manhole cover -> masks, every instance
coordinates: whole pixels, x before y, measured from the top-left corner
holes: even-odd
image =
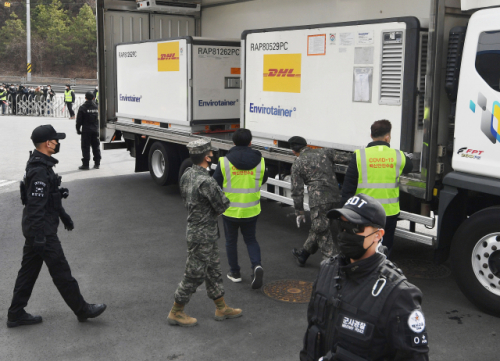
[[[405,259],[397,262],[397,266],[401,268],[405,276],[418,278],[425,279],[438,279],[447,277],[452,273],[446,266],[442,265],[437,265],[430,261],[422,260],[409,259]]]
[[[294,280],[278,280],[269,283],[264,286],[263,289],[264,294],[273,299],[284,302],[295,303],[308,303],[310,299],[312,291],[313,283],[304,281]]]

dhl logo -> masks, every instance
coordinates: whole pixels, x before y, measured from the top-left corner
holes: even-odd
[[[294,73],[295,69],[270,69],[269,68],[268,73],[264,73],[264,77],[301,77],[301,74],[296,74]]]
[[[157,59],[160,60],[175,60],[180,58],[175,56],[177,55],[175,53],[171,53],[169,54],[161,54],[160,58]]]
[[[264,72],[263,77],[263,91],[276,92],[300,93],[301,85],[301,54],[264,54],[263,65]]]

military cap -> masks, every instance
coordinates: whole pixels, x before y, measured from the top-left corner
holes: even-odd
[[[307,141],[303,137],[297,136],[293,136],[287,141],[289,142],[291,146],[295,144],[296,145],[303,146],[307,146]]]
[[[216,151],[217,149],[212,146],[210,140],[201,138],[201,139],[196,140],[188,143],[187,146],[188,149],[190,154],[202,154],[206,152],[207,151]]]

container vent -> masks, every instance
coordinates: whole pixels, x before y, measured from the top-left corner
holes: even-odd
[[[420,35],[420,43],[419,47],[420,51],[418,71],[418,87],[417,108],[417,112],[416,117],[419,126],[423,126],[424,111],[425,89],[425,82],[427,67],[428,41],[428,33],[423,31]]]
[[[381,71],[380,93],[379,104],[394,105],[400,105],[402,96],[403,78],[404,52],[404,31],[392,31],[390,32],[383,32]]]
[[[157,0],[156,3],[157,6],[162,6],[181,7],[185,8],[196,9],[198,6],[198,4],[194,3],[185,3],[179,2],[165,1]]]

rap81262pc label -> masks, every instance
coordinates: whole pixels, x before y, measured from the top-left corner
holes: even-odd
[[[240,49],[236,48],[229,48],[203,47],[199,47],[198,50],[198,54],[201,55],[209,55],[230,56],[239,56],[240,54]]]

